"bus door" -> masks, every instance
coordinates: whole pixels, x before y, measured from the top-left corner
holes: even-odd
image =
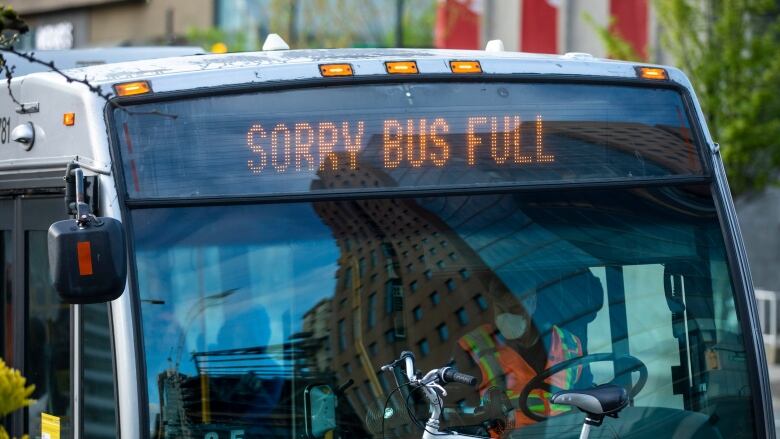
[[[47,238],[47,230],[52,223],[67,218],[62,195],[52,196],[25,196],[0,198],[0,288],[2,313],[0,317],[2,340],[0,353],[8,365],[22,371],[28,383],[36,386],[32,397],[35,401],[30,407],[13,415],[6,425],[12,437],[28,434],[32,437],[42,437],[41,418],[44,413],[60,418],[60,437],[74,437],[74,405],[72,396],[74,379],[73,361],[74,329],[73,307],[62,302],[50,283]],[[81,360],[83,381],[82,392],[84,396],[81,409],[88,413],[82,431],[89,431],[78,437],[103,438],[116,437],[114,389],[107,304],[81,306],[81,328],[83,352]]]

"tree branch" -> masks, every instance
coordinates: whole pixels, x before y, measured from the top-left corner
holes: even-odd
[[[64,78],[69,83],[79,83],[84,85],[92,92],[114,108],[119,109],[128,114],[135,115],[157,115],[176,119],[178,115],[163,113],[158,110],[144,111],[137,111],[128,109],[112,99],[115,96],[111,93],[105,93],[101,86],[92,84],[86,76],[82,79],[69,75],[57,67],[53,61],[46,61],[36,58],[34,52],[27,53],[19,51],[10,46],[0,46],[0,52],[5,52],[13,54],[32,63],[44,66],[53,72]],[[24,104],[20,103],[13,95],[10,86],[14,67],[9,67],[7,59],[0,54],[0,59],[3,63],[3,70],[6,77],[9,95],[13,101],[24,109]]]

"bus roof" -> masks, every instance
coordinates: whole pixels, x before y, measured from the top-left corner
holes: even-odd
[[[53,62],[57,68],[63,70],[103,64],[133,61],[147,59],[202,54],[206,52],[201,48],[196,46],[153,46],[151,47],[117,47],[58,50],[43,50],[33,52],[36,58],[45,62]],[[3,53],[9,65],[14,67],[14,75],[18,76],[38,72],[43,72],[51,70],[47,65],[31,62],[12,53]]]
[[[107,64],[68,70],[72,76],[87,79],[98,86],[142,80],[150,80],[153,92],[165,92],[217,86],[323,78],[318,65],[330,63],[350,63],[355,76],[387,75],[384,62],[411,60],[416,61],[420,74],[452,74],[449,64],[450,60],[478,60],[485,74],[515,74],[612,77],[617,78],[636,78],[636,66],[646,64],[600,59],[584,54],[547,55],[510,52],[420,49],[308,49],[186,56]],[[687,78],[677,69],[666,67],[671,81],[690,87]],[[32,76],[54,80],[54,73],[39,73]]]

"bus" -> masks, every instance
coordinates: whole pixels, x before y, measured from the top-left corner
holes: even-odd
[[[30,74],[9,83],[17,102],[0,92],[0,323],[2,357],[36,386],[34,404],[4,420],[12,436],[89,438],[548,438],[605,437],[638,438],[773,438],[775,434],[765,356],[750,273],[718,145],[711,137],[690,81],[674,67],[599,59],[586,54],[542,55],[507,52],[494,43],[483,51],[416,49],[291,50],[271,44],[262,52],[177,57],[92,66],[66,71],[112,94],[108,100],[52,72]]]

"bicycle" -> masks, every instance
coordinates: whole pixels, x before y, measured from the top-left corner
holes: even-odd
[[[474,436],[451,431],[439,431],[440,419],[444,404],[443,398],[448,396],[444,386],[453,382],[471,386],[477,385],[477,379],[470,375],[459,372],[454,368],[447,366],[432,370],[420,377],[415,371],[415,358],[412,352],[404,351],[398,359],[382,367],[382,371],[393,373],[397,386],[396,391],[408,386],[414,390],[421,389],[428,401],[430,417],[424,425],[423,439],[484,439],[489,436]],[[605,384],[591,389],[579,390],[569,390],[558,392],[551,396],[551,403],[574,406],[586,414],[579,439],[588,439],[592,427],[601,425],[606,416],[617,417],[618,412],[627,406],[629,399],[626,390],[614,384]],[[405,403],[412,419],[417,423],[417,419],[408,406],[408,398],[405,398]]]

